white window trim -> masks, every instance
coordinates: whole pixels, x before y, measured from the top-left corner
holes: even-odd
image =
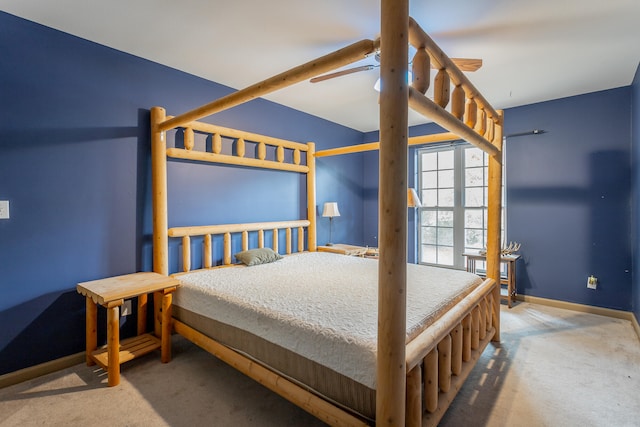
[[[418,263],[423,264],[447,268],[462,269],[466,268],[465,257],[461,255],[465,251],[464,202],[465,175],[464,160],[464,155],[455,153],[454,158],[454,193],[455,201],[453,209],[454,213],[454,254],[453,265],[447,265],[423,262],[422,227],[422,212],[427,211],[434,207],[424,206],[418,209],[418,216],[416,224],[416,242]],[[421,154],[425,152],[433,152],[458,149],[460,153],[464,153],[464,149],[473,146],[463,141],[458,141],[452,143],[442,144],[421,148],[416,151],[417,161],[417,186],[418,194],[421,195],[424,187],[422,180],[423,167]],[[505,157],[503,157],[503,188],[502,209],[503,213],[502,222],[502,242],[506,242],[506,186]],[[482,209],[487,209],[486,202]],[[486,226],[486,216],[484,220]]]

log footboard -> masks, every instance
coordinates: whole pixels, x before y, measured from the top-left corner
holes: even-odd
[[[407,346],[406,416],[406,426],[436,426],[444,414],[472,370],[483,351],[494,336],[496,331],[492,321],[494,279],[488,279],[460,303],[422,333]]]

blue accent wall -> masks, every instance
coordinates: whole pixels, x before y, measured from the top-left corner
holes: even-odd
[[[518,266],[517,284],[519,293],[529,295],[614,309],[631,310],[631,255],[630,176],[631,167],[630,120],[631,90],[627,87],[510,109],[505,112],[505,135],[515,134],[536,129],[545,130],[544,134],[510,137],[506,141],[507,205],[507,240],[521,242],[522,260]],[[598,277],[598,290],[588,289],[585,284],[589,275]]]
[[[631,109],[632,115],[631,121],[632,133],[632,180],[631,184],[632,190],[632,224],[633,246],[633,268],[632,291],[633,311],[637,320],[640,321],[640,277],[638,274],[638,268],[640,268],[640,207],[640,64],[636,72],[631,88],[632,94],[632,105]]]
[[[156,105],[165,107],[168,114],[179,114],[230,92],[230,88],[124,53],[0,12],[0,197],[10,201],[11,218],[0,223],[0,375],[84,350],[84,300],[74,289],[78,282],[151,269],[151,226],[149,108]],[[305,180],[299,174],[268,171],[249,171],[245,168],[191,164],[175,160],[169,163],[169,225],[296,219],[306,217]],[[318,149],[362,143],[362,133],[265,100],[257,100],[207,119],[213,123],[303,142],[314,141]],[[362,242],[362,155],[318,161],[317,201],[320,208],[325,201],[339,201],[342,216],[334,222],[334,241]],[[318,242],[328,240],[328,221],[320,217],[318,221]],[[135,333],[135,315],[123,319],[123,336]],[[102,311],[99,326],[104,324]]]

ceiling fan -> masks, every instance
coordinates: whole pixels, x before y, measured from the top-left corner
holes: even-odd
[[[379,51],[374,54],[375,61],[379,64],[372,64],[364,65],[330,73],[312,78],[309,82],[316,83],[335,78],[359,72],[372,70],[379,67],[380,59],[380,53]],[[482,65],[482,59],[458,58],[450,58],[456,64],[461,71],[473,72],[479,69]]]

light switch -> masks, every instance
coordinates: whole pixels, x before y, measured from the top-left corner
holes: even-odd
[[[9,207],[9,201],[7,200],[2,200],[4,201],[0,201],[0,219],[8,219],[10,218]]]

